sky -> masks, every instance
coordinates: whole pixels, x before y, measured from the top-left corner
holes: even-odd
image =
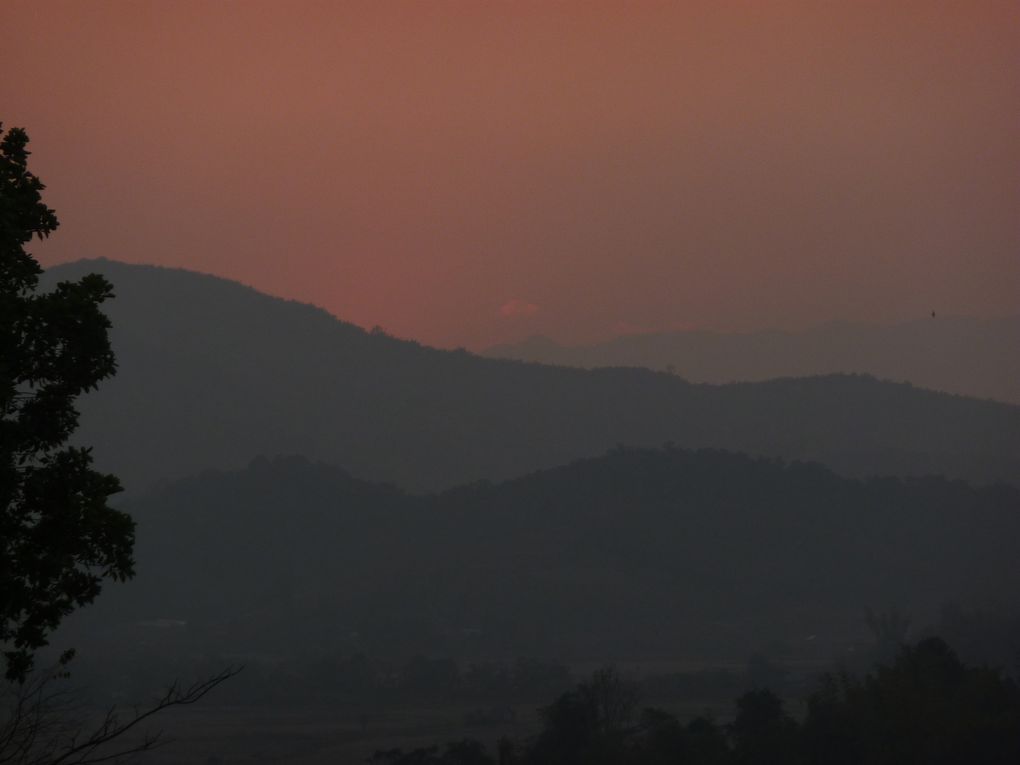
[[[344,319],[437,346],[478,349],[540,333],[569,343],[592,342],[622,333],[699,328],[739,331],[802,327],[834,320],[887,322],[942,315],[999,316],[1020,313],[1020,2],[805,1],[603,2],[439,2],[58,2],[6,0],[0,6],[0,122],[29,130],[35,170],[63,225],[33,251],[45,266],[88,256],[178,266],[235,279],[272,294],[315,303]]]

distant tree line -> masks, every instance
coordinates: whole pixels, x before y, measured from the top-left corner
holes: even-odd
[[[684,722],[666,710],[640,707],[635,689],[611,669],[602,669],[542,709],[542,729],[526,741],[501,740],[493,751],[477,740],[468,739],[412,750],[379,750],[368,760],[373,765],[715,765],[1001,765],[1020,762],[1020,686],[996,668],[966,666],[942,638],[932,637],[902,648],[893,660],[862,676],[841,672],[822,675],[808,699],[802,720],[787,713],[782,698],[767,688],[751,689],[736,699],[733,721],[723,724],[706,715]]]

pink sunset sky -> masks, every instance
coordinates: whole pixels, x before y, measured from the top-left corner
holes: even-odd
[[[931,314],[1002,315],[1020,313],[1020,4],[1014,2],[622,2],[50,2],[6,0],[0,9],[0,121],[30,131],[33,166],[63,224],[52,239],[33,248],[45,266],[86,256],[178,266],[233,278],[270,293],[319,304],[342,318],[436,345],[477,348],[538,333],[567,342],[588,342],[630,330],[796,328],[830,320],[897,321]]]

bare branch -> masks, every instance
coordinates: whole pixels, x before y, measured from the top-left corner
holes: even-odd
[[[19,687],[7,720],[0,727],[0,765],[96,765],[151,750],[165,743],[161,731],[144,733],[142,739],[129,743],[124,737],[143,722],[169,708],[194,704],[219,685],[239,673],[244,667],[227,667],[217,674],[186,687],[175,681],[153,705],[144,709],[135,708],[129,719],[122,721],[115,706],[108,710],[100,723],[89,731],[81,724],[72,721],[70,713],[73,709],[70,692],[66,690],[50,691],[49,686],[55,675],[49,674]]]

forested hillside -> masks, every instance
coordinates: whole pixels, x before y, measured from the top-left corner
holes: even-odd
[[[803,647],[807,638],[836,652],[860,630],[865,609],[903,608],[919,618],[932,616],[946,602],[1009,604],[1020,594],[1020,491],[1004,486],[979,489],[943,478],[850,480],[815,464],[787,464],[723,452],[666,450],[624,450],[498,484],[482,483],[423,497],[353,478],[343,470],[295,458],[253,461],[243,472],[207,472],[132,502],[128,507],[138,522],[138,578],[111,591],[93,610],[97,618],[125,625],[175,623],[192,645],[232,652],[258,651],[272,654],[366,648],[396,654],[498,655],[643,656],[665,655],[740,656],[772,639]]]
[[[111,279],[117,298],[108,303],[119,370],[116,377],[83,400],[81,442],[94,445],[98,464],[120,476],[130,492],[207,468],[240,468],[257,454],[298,454],[345,466],[364,478],[394,482],[406,488],[435,490],[478,479],[500,480],[606,451],[615,445],[654,446],[669,441],[688,448],[716,447],[788,459],[815,459],[847,475],[939,473],[976,481],[1015,480],[1020,473],[1020,407],[955,397],[853,374],[733,385],[693,385],[673,375],[637,369],[580,370],[487,359],[462,351],[441,351],[358,328],[309,305],[276,299],[229,281],[185,271],[98,260],[51,268],[50,281],[96,270]]]

